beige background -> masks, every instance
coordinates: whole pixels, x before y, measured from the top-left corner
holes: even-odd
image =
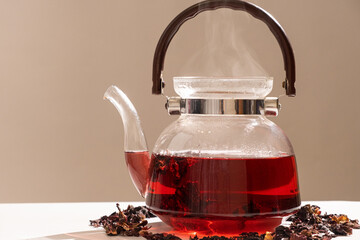
[[[0,202],[114,201],[141,200],[131,183],[123,158],[123,132],[120,118],[114,108],[101,99],[108,85],[116,84],[126,92],[138,109],[150,148],[160,133],[175,117],[168,117],[163,106],[165,102],[163,98],[151,95],[151,71],[153,54],[157,41],[163,30],[176,14],[197,1],[140,0],[132,1],[50,1],[42,0],[7,1],[1,0],[0,8]],[[254,1],[274,15],[287,32],[293,46],[297,63],[297,83],[298,97],[291,99],[285,97],[281,99],[283,108],[279,117],[273,120],[282,127],[292,141],[297,157],[302,200],[360,200],[360,191],[358,185],[358,172],[360,168],[359,133],[360,111],[358,106],[360,86],[360,1],[310,0],[295,1],[283,0]],[[170,81],[173,75],[218,74],[218,70],[208,67],[220,63],[221,51],[215,52],[213,59],[203,50],[197,51],[207,42],[220,47],[231,43],[229,54],[231,69],[227,69],[228,64],[219,64],[220,74],[243,73],[254,65],[249,54],[262,65],[264,70],[257,67],[250,74],[267,73],[275,78],[275,89],[271,96],[278,96],[281,91],[280,84],[284,77],[281,54],[276,42],[265,26],[241,13],[236,14],[229,10],[220,10],[211,14],[205,13],[184,25],[170,46],[165,65],[165,78],[168,83],[167,92],[172,93]],[[250,47],[249,52],[243,52]]]

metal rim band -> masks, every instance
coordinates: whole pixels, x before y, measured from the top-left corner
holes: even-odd
[[[182,99],[178,97],[174,97],[168,99],[166,106],[167,110],[170,115],[189,114],[198,114],[221,115],[254,115],[277,116],[278,114],[278,110],[280,109],[280,105],[277,98],[255,99]]]
[[[183,102],[184,106],[184,114],[203,114],[226,115],[236,115],[261,114],[261,111],[264,107],[264,100],[255,100],[233,99],[184,99]]]

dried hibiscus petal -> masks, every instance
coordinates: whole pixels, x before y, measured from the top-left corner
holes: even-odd
[[[116,235],[129,236],[140,236],[140,233],[147,231],[150,227],[147,226],[147,220],[145,220],[146,212],[142,211],[144,209],[140,208],[135,209],[134,207],[129,206],[127,210],[123,211],[119,208],[119,204],[117,204],[117,209],[118,207],[119,212],[115,212],[108,216],[104,216],[99,219],[95,220],[90,220],[90,225],[96,227],[102,226],[105,230],[106,234],[112,236]]]

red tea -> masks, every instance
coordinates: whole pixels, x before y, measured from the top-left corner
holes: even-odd
[[[212,233],[238,233],[244,231],[256,231],[260,232],[271,231],[281,223],[282,217],[294,212],[300,205],[300,199],[295,159],[294,155],[274,158],[254,158],[250,159],[178,157],[159,155],[153,155],[150,166],[149,173],[150,180],[146,198],[146,203],[162,220],[180,231],[192,231]]]
[[[132,180],[134,184],[142,196],[144,197],[146,190],[148,180],[148,174],[150,162],[150,158],[149,153],[148,151],[135,151],[133,152],[125,152],[125,157],[127,166]]]

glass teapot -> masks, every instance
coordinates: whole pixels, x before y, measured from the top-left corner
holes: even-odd
[[[278,98],[265,97],[272,91],[273,79],[265,77],[239,78],[189,77],[175,77],[174,88],[179,97],[168,97],[166,105],[169,114],[177,114],[181,116],[162,132],[150,156],[138,115],[132,103],[122,91],[115,86],[110,86],[103,97],[114,104],[123,119],[125,137],[124,146],[127,166],[134,184],[141,195],[145,198],[147,206],[166,223],[177,230],[184,231],[211,233],[238,233],[244,231],[271,231],[281,222],[283,217],[295,212],[300,205],[300,199],[295,158],[293,149],[290,142],[282,130],[266,116],[277,116],[280,107]],[[286,76],[283,86],[288,96],[295,96],[295,63],[292,48],[282,28],[271,15],[253,4],[237,0],[208,0],[194,5],[180,13],[166,28],[160,39],[155,52],[153,68],[153,94],[162,94],[164,86],[162,76],[165,54],[171,40],[182,24],[187,20],[206,10],[214,10],[220,8],[227,8],[246,11],[266,24],[277,39],[283,53]]]

